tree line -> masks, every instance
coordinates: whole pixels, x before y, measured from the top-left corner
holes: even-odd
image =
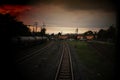
[[[116,27],[112,26],[110,26],[107,30],[103,29],[101,29],[97,32],[89,31],[85,32],[84,35],[85,36],[89,35],[90,36],[91,35],[95,37],[92,39],[96,40],[103,41],[111,42],[115,42],[116,40],[117,35],[117,31]]]
[[[26,26],[28,25],[23,24],[23,22],[18,21],[15,16],[11,16],[10,14],[0,14],[0,30],[2,37],[10,38],[18,36],[32,36],[36,35],[43,36],[45,35],[46,29],[44,28],[42,28],[40,32],[33,32],[35,33],[30,32],[30,29]]]
[[[4,39],[8,38],[7,39],[18,36],[36,36],[34,35],[41,36],[46,36],[47,34],[46,35],[46,30],[45,28],[41,28],[41,31],[39,32],[30,32],[30,29],[26,26],[28,25],[22,24],[24,23],[19,21],[15,18],[17,17],[11,16],[9,15],[11,14],[0,14],[0,31],[3,39]],[[117,31],[115,27],[114,26],[110,26],[107,30],[101,29],[97,32],[89,31],[85,32],[83,35],[85,36],[90,35],[94,36],[94,40],[107,41],[111,42],[115,42],[116,40],[117,33],[116,33]],[[58,35],[61,35],[61,33],[58,33]]]

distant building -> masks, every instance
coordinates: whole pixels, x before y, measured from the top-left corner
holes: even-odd
[[[84,39],[84,36],[83,35],[79,35],[78,34],[77,39]]]
[[[85,40],[83,39],[90,40],[91,40],[95,37],[92,35],[87,35],[85,36],[81,34],[79,34],[78,36],[77,34],[77,39],[80,40]]]
[[[68,36],[66,35],[62,35],[57,38],[61,39],[68,39]]]
[[[79,34],[76,36],[77,40],[93,40],[94,38],[94,36],[92,35],[86,35],[86,36],[82,34]],[[75,39],[75,36],[71,35],[61,35],[57,37],[59,38],[57,39],[64,39],[62,40],[67,39]]]
[[[89,35],[87,36],[86,37],[87,40],[91,40],[95,37],[93,35]]]

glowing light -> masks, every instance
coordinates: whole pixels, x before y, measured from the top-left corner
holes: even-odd
[[[18,5],[4,5],[0,6],[0,13],[5,14],[9,13],[10,14],[14,16],[18,15],[19,14],[24,13],[26,11],[30,10],[32,8],[30,6],[26,6]]]

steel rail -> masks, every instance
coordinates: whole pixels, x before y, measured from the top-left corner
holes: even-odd
[[[55,80],[74,80],[73,72],[72,65],[71,55],[70,54],[70,50],[67,44],[67,43],[64,42],[63,44],[63,48],[60,60],[57,70],[55,77]]]
[[[36,50],[30,54],[23,57],[17,60],[16,60],[16,63],[20,64],[23,63],[25,61],[31,58],[31,57],[39,55],[40,53],[39,52],[43,52],[46,51],[48,47],[49,48],[51,46],[51,44],[46,45],[46,46],[38,50]],[[52,44],[54,44],[52,43]],[[39,53],[39,54],[38,54]]]

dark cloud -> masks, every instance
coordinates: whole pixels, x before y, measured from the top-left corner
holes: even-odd
[[[115,3],[117,2],[110,0],[64,0],[60,1],[62,0],[57,0],[56,3],[59,4],[64,4],[65,7],[70,10],[94,10],[98,9],[108,11],[114,11],[115,9]]]
[[[25,12],[30,10],[32,8],[30,6],[26,6],[16,5],[2,5],[4,6],[0,6],[0,13],[3,14],[7,14],[8,13],[12,15],[13,16],[18,16],[23,13],[25,13]]]
[[[14,4],[12,5],[17,4],[25,5],[28,4],[26,5],[30,4],[29,5],[44,4],[51,4],[58,5],[62,5],[69,10],[75,10],[84,9],[82,10],[88,9],[86,10],[91,9],[99,9],[111,11],[115,10],[115,4],[116,2],[112,0],[2,0],[1,2],[0,0],[0,4]]]
[[[54,0],[0,0],[0,5],[7,4],[8,4],[12,5],[10,4],[15,5],[26,5],[30,4],[43,3],[43,4],[50,3],[54,3]]]
[[[33,0],[0,0],[0,5],[9,4],[14,5],[18,5],[16,4],[20,5],[24,5],[28,4]]]

